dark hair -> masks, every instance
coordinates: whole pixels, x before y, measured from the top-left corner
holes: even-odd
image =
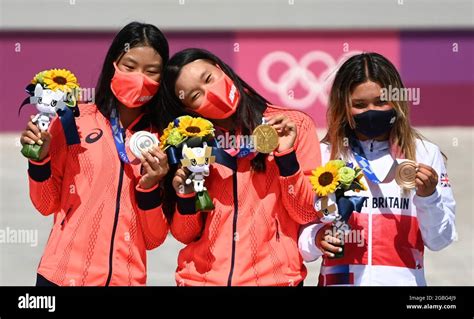
[[[237,127],[241,128],[241,134],[246,135],[251,135],[256,126],[260,125],[264,111],[267,107],[268,101],[258,93],[248,84],[237,75],[230,67],[214,54],[203,49],[195,48],[191,48],[180,51],[174,55],[165,66],[161,88],[160,97],[162,107],[158,110],[160,119],[166,119],[168,123],[180,115],[187,114],[185,106],[175,93],[175,85],[182,69],[186,65],[196,60],[202,59],[210,61],[218,66],[231,78],[240,94],[241,98],[236,112],[233,116],[236,122]],[[258,154],[251,162],[252,168],[259,173],[265,171],[265,166],[266,154]]]
[[[100,112],[107,118],[109,118],[112,110],[117,107],[117,100],[110,88],[110,84],[115,72],[113,64],[116,60],[130,49],[134,47],[147,46],[154,48],[161,57],[164,65],[169,60],[169,48],[168,43],[163,33],[154,25],[137,22],[131,22],[121,29],[114,38],[105,58],[96,89],[95,98],[95,102]],[[153,121],[158,121],[157,111],[158,93],[145,106],[146,110],[151,113]],[[159,122],[153,124],[160,128]]]

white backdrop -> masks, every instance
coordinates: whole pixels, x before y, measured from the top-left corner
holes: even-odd
[[[199,30],[294,29],[365,29],[369,28],[388,29],[432,29],[469,28],[473,26],[473,0],[137,0],[133,1],[114,0],[0,0],[0,25],[2,30],[52,30],[56,31],[75,30],[116,30],[132,20],[136,19],[158,25],[164,30]]]

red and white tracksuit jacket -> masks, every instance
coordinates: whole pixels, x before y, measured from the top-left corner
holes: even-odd
[[[300,226],[317,219],[318,213],[313,207],[314,194],[308,177],[313,169],[320,164],[319,147],[314,124],[310,117],[299,111],[268,105],[264,115],[266,117],[283,114],[292,120],[297,126],[298,134],[293,148],[281,153],[275,152],[267,157],[265,173],[252,171],[250,157],[234,158],[235,168],[219,160],[211,166],[211,171],[206,181],[206,186],[216,208],[209,212],[195,212],[195,195],[192,194],[178,198],[177,210],[173,217],[170,229],[175,238],[186,245],[179,253],[176,274],[177,285],[191,286],[297,286],[306,276],[306,269],[299,253],[297,243]]]
[[[430,142],[417,140],[416,145],[416,161],[434,167],[439,177],[439,183],[434,193],[427,197],[417,196],[414,190],[404,193],[394,180],[394,166],[388,141],[361,141],[362,147],[374,173],[383,182],[377,185],[364,177],[364,181],[369,189],[355,195],[368,197],[360,213],[354,211],[349,220],[351,235],[345,240],[344,257],[329,259],[324,254],[319,279],[319,286],[336,285],[401,285],[405,286],[418,285],[426,285],[423,262],[424,246],[434,251],[440,250],[447,246],[456,238],[455,221],[455,202],[441,153],[438,147]],[[302,228],[299,239],[299,249],[305,261],[314,261],[323,255],[315,244],[315,236],[324,224],[313,223]],[[330,146],[322,143],[321,148],[322,164],[330,160]],[[352,155],[348,160],[356,163]]]
[[[146,250],[154,249],[163,243],[168,233],[169,227],[161,206],[161,191],[158,186],[146,190],[139,187],[138,182],[141,177],[141,162],[133,155],[128,146],[126,151],[131,164],[123,164],[118,157],[109,120],[103,116],[95,105],[84,104],[80,106],[81,115],[75,119],[80,137],[80,144],[67,146],[61,122],[56,118],[52,123],[49,130],[52,136],[49,156],[41,162],[29,161],[28,177],[31,201],[37,210],[45,216],[54,215],[54,223],[38,268],[38,273],[54,284],[62,286],[125,286],[146,285]],[[157,134],[156,130],[151,124],[150,115],[144,113],[125,129],[125,140],[127,144],[134,132],[145,130]]]

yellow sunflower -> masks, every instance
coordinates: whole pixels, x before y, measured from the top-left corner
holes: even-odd
[[[209,135],[213,135],[214,130],[213,125],[210,121],[199,117],[194,118],[190,116],[183,116],[179,118],[179,123],[178,130],[183,136],[190,137],[204,137]]]
[[[66,92],[70,92],[74,89],[79,88],[79,84],[77,83],[77,79],[74,74],[69,71],[65,69],[50,69],[52,70],[45,71],[43,75],[43,82],[48,89],[53,90],[60,90]]]
[[[313,191],[315,191],[318,196],[326,196],[331,193],[335,192],[339,181],[338,170],[335,165],[330,164],[323,167],[319,167],[315,170],[312,171],[312,176],[310,176],[310,180],[313,187]]]
[[[40,72],[36,74],[31,82],[32,84],[36,84],[38,83],[43,84],[44,78],[44,74],[48,71],[43,71],[41,72]]]
[[[160,145],[163,150],[167,145],[166,144],[166,142],[169,136],[170,132],[174,127],[174,123],[172,122],[171,121],[166,129],[164,129],[163,133],[160,137]]]

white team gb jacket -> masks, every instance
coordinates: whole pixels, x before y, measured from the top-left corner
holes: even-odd
[[[360,143],[374,173],[382,183],[378,184],[372,182],[364,177],[363,179],[369,190],[352,194],[368,197],[360,213],[354,211],[349,220],[350,232],[345,241],[343,258],[327,258],[324,254],[319,277],[319,285],[386,285],[421,286],[426,285],[423,262],[424,246],[434,251],[441,250],[456,239],[455,220],[455,203],[442,155],[438,147],[430,142],[417,140],[416,145],[416,161],[433,167],[439,176],[439,181],[434,193],[427,197],[417,196],[414,190],[404,192],[394,180],[395,170],[394,160],[390,154],[388,141],[367,140]],[[314,261],[323,255],[315,244],[315,235],[324,224],[313,223],[305,226],[301,229],[299,240],[299,248],[305,262]],[[322,164],[330,160],[330,146],[321,142]],[[348,160],[358,165],[352,155]]]

